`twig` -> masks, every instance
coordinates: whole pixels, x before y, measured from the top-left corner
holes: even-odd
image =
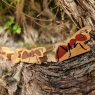
[[[34,20],[44,21],[49,22],[50,21],[51,23],[52,19],[47,20],[35,18],[35,17],[30,16],[23,12],[24,15]],[[6,1],[2,0],[5,4],[15,9],[17,8],[7,3]]]

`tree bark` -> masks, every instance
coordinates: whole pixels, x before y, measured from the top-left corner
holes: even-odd
[[[79,29],[87,25],[91,25],[92,27],[91,39],[88,43],[91,47],[91,51],[89,52],[70,59],[62,62],[45,62],[40,65],[34,64],[29,64],[20,62],[19,64],[13,65],[12,65],[10,61],[5,61],[1,59],[0,69],[0,84],[3,88],[2,89],[6,91],[7,94],[4,95],[8,95],[95,95],[95,25],[94,27],[95,19],[95,5],[94,7],[95,1],[93,0],[56,0],[57,2],[60,6],[70,17],[75,24]],[[1,95],[3,95],[4,94],[0,94]]]
[[[94,27],[95,21],[95,5],[94,7],[95,1],[93,0],[55,0],[55,1],[57,4],[58,5],[62,8],[60,9],[63,9],[68,15],[74,23],[78,28],[81,28],[87,25],[91,25],[93,30],[95,30],[95,25]]]

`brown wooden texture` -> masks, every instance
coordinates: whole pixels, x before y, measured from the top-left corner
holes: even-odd
[[[33,63],[40,64],[45,61],[47,60],[47,54],[52,50],[52,46],[46,48],[45,47],[41,47],[30,49],[32,50],[26,50],[28,49],[23,50],[21,54],[21,60],[22,62]]]
[[[6,89],[7,91],[7,95],[28,95],[26,94],[33,95],[95,95],[95,67],[95,44],[93,44],[90,52],[78,56],[63,62],[55,63],[57,62],[45,62],[41,64],[29,64],[20,62],[19,64],[13,65],[12,65],[10,61],[7,60],[6,62],[2,61],[1,60],[0,68],[0,72],[5,71],[5,73],[0,73],[0,85]]]
[[[6,60],[11,60],[13,64],[19,63],[20,61],[29,63],[33,63],[40,64],[45,61],[47,60],[47,55],[53,48],[52,44],[51,46],[44,47],[40,47],[34,48],[30,50],[29,50],[25,48],[19,48],[14,51],[10,50],[10,48],[8,47],[1,47],[1,54],[3,59]]]
[[[0,83],[6,92],[7,94],[5,95],[95,95],[95,0],[54,0],[58,2],[56,3],[60,5],[61,9],[64,9],[65,11],[70,17],[79,29],[85,26],[90,25],[92,26],[91,38],[89,42],[88,43],[92,50],[86,53],[72,58],[62,62],[45,62],[41,64],[28,64],[20,62],[19,64],[13,65],[9,60],[7,61],[2,60],[0,56]],[[81,18],[81,15],[83,19],[78,19]],[[2,95],[4,94],[2,94],[0,93]]]
[[[60,5],[60,8],[66,12],[66,13],[71,19],[77,27],[79,29],[85,26],[90,25],[91,25],[94,32],[95,28],[95,25],[94,27],[95,21],[95,5],[94,7],[95,3],[95,0],[55,0],[56,3],[59,7]]]
[[[13,51],[8,47],[1,47],[0,50],[1,53],[3,58],[6,60],[9,59],[11,59],[11,55],[15,52]]]
[[[11,60],[13,65],[14,64],[19,63],[21,60],[21,52],[26,48],[19,48],[14,51],[14,54],[11,55]]]
[[[84,43],[87,42],[90,38],[91,26],[87,26],[83,28],[76,32],[69,40],[70,41],[65,42],[67,43],[62,43],[62,42],[58,44],[57,45],[56,54],[55,52],[55,57],[57,61],[62,61],[73,57],[86,52],[90,51],[90,47]]]
[[[33,63],[40,63],[39,56],[42,57],[43,56],[42,52],[40,52],[37,48],[38,51],[36,53],[35,49],[29,50],[25,49],[22,53],[21,56],[21,60],[22,62]]]

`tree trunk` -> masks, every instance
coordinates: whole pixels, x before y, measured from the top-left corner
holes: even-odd
[[[95,30],[95,25],[94,27],[95,21],[95,5],[94,7],[95,1],[93,0],[55,0],[55,1],[57,4],[58,5],[62,8],[60,9],[63,9],[68,15],[74,23],[79,29],[87,25],[91,25],[93,30]]]
[[[33,64],[29,64],[20,62],[20,63],[16,65],[12,65],[10,61],[5,61],[1,59],[0,70],[0,83],[2,88],[1,90],[6,92],[8,94],[0,94],[1,95],[95,95],[95,31],[94,21],[95,23],[95,5],[94,7],[95,1],[93,0],[56,0],[60,7],[65,10],[65,11],[70,17],[75,24],[79,29],[87,25],[91,25],[92,26],[91,41],[90,39],[89,44],[91,47],[91,51],[89,52],[70,59],[66,61],[57,63],[58,62],[47,62],[40,64],[42,65]]]

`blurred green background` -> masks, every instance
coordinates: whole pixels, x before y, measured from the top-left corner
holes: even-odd
[[[11,47],[21,47],[23,46],[28,48],[45,45],[50,44],[56,44],[57,42],[64,41],[72,35],[76,30],[76,28],[73,23],[69,18],[67,14],[63,11],[65,10],[61,10],[56,0],[0,0],[0,44],[1,46],[4,45]]]

